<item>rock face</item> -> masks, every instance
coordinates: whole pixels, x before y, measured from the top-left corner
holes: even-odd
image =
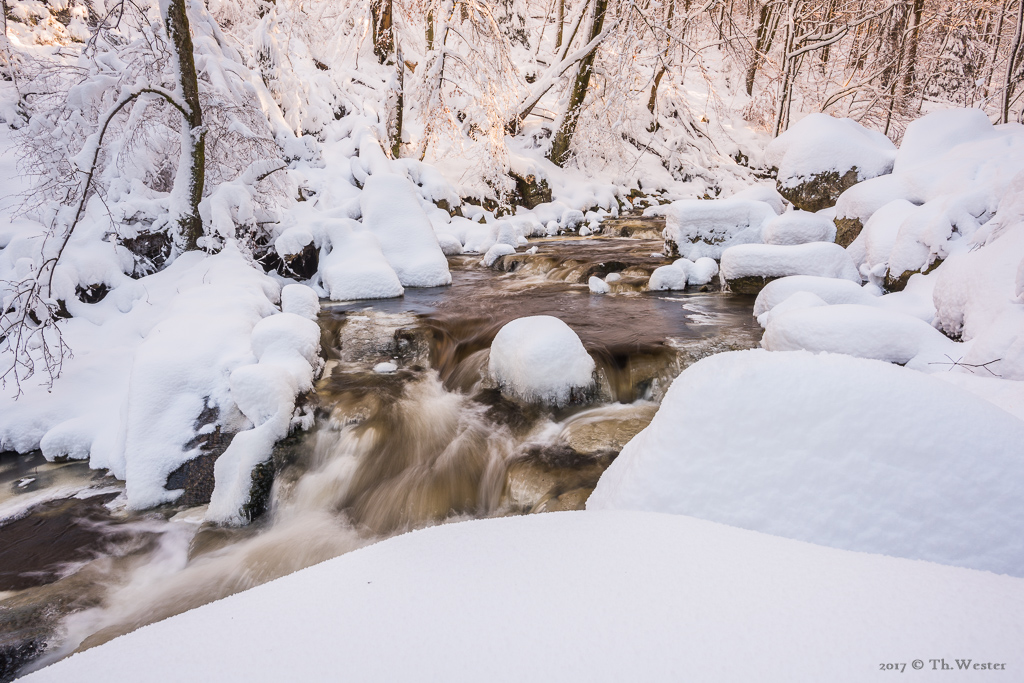
[[[853,217],[840,218],[838,216],[835,220],[837,230],[836,234],[835,243],[845,248],[849,246],[859,235],[863,229],[863,223],[859,218]]]
[[[858,182],[858,167],[852,167],[841,175],[835,171],[824,172],[812,176],[800,183],[789,187],[784,186],[781,180],[777,183],[778,191],[797,208],[804,211],[815,212],[834,206],[840,195]]]
[[[516,185],[516,189],[510,200],[512,204],[523,206],[528,209],[533,209],[542,203],[549,203],[553,200],[551,190],[546,181],[533,175],[522,176],[514,172],[510,174]]]

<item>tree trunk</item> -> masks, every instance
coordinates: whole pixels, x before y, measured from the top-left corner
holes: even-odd
[[[770,0],[760,6],[758,26],[754,48],[751,55],[751,61],[746,73],[746,91],[748,96],[752,96],[753,87],[762,56],[770,48],[771,36],[770,26],[772,17],[772,4]]]
[[[394,51],[394,38],[392,24],[392,0],[375,0],[371,4],[371,13],[373,45],[374,52],[378,59],[379,63],[384,64]]]
[[[785,39],[782,58],[783,64],[783,75],[778,102],[773,136],[777,137],[784,129],[784,123],[791,93],[793,76],[792,72],[795,60],[788,57],[792,50],[795,30],[797,3],[791,0],[788,11]]]
[[[391,93],[388,94],[390,101],[388,127],[388,144],[392,158],[397,159],[401,156],[402,133],[404,108],[404,61],[400,43],[396,43],[396,70]]]
[[[1024,22],[1024,0],[1018,3],[1018,10],[1017,23],[1015,34],[1007,60],[1007,67],[1004,85],[1003,101],[1000,122],[1006,124],[1009,120],[1009,113],[1013,87],[1015,70],[1022,37],[1022,22]]]
[[[169,0],[164,19],[176,55],[178,76],[183,101],[187,109],[183,123],[181,156],[172,194],[172,209],[176,214],[179,246],[185,251],[198,249],[198,239],[203,235],[202,221],[198,209],[204,187],[205,173],[205,132],[203,125],[198,82],[194,58],[194,51],[186,9],[185,0]]]
[[[565,9],[565,0],[558,0],[557,29],[556,36],[555,49],[557,50],[562,46],[563,36],[563,29]]]
[[[554,137],[548,157],[552,162],[560,166],[564,165],[568,159],[573,138],[581,111],[588,89],[593,67],[596,49],[580,61],[573,84],[567,109],[557,132]],[[595,0],[593,19],[588,42],[594,40],[601,33],[607,7],[607,0]]]
[[[434,48],[434,20],[433,9],[427,12],[425,33],[426,45],[427,51],[432,51]]]
[[[916,75],[916,66],[920,27],[924,6],[924,0],[914,0],[912,12],[910,19],[911,23],[909,39],[909,44],[907,50],[907,64],[903,86],[905,91],[910,91],[913,86]]]

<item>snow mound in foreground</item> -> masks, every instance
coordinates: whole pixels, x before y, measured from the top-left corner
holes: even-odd
[[[766,163],[778,168],[778,181],[782,187],[793,187],[813,176],[823,173],[835,172],[841,175],[856,167],[859,181],[886,174],[892,170],[896,154],[896,147],[887,137],[876,131],[869,130],[849,118],[838,119],[821,112],[806,116],[772,141],[765,150]]]
[[[675,379],[651,425],[631,441],[598,482],[587,509],[630,509],[677,513],[834,547],[919,559],[1024,576],[1024,500],[1019,493],[1024,483],[1024,461],[1020,457],[1024,425],[1009,414],[968,393],[925,374],[884,363],[836,355],[753,350],[720,354],[699,361]]]
[[[1024,666],[1019,640],[1024,623],[1024,581],[980,572],[820,547],[684,517],[657,514],[572,512],[493,519],[437,526],[396,537],[138,630],[68,658],[23,679],[26,683],[106,680],[152,682],[209,679],[212,671],[224,683],[276,680],[328,681],[340,677],[355,681],[527,681],[549,679],[554,671],[570,681],[680,680],[719,681],[798,681],[865,682],[887,657],[932,657],[961,652],[977,661],[1004,664],[1008,673]]]
[[[420,204],[415,188],[407,178],[392,173],[375,173],[367,178],[359,199],[365,225],[378,238],[384,255],[397,274],[402,285],[408,287],[431,287],[451,284],[451,279],[448,264],[429,219]]]
[[[501,328],[492,343],[490,351],[489,374],[498,384],[503,392],[528,401],[538,401],[559,405],[569,403],[577,392],[585,391],[592,387],[595,364],[575,332],[560,319],[550,316],[532,316],[513,320]]]
[[[824,241],[797,245],[744,244],[731,247],[721,254],[721,271],[724,278],[730,280],[747,277],[781,277],[799,275],[839,278],[859,283],[862,278],[844,248]]]
[[[815,294],[828,304],[861,304],[870,305],[876,297],[858,284],[848,280],[810,276],[790,276],[769,282],[758,295],[754,305],[753,315],[758,319],[797,292],[809,292]]]
[[[405,292],[397,274],[383,254],[380,244],[375,236],[352,219],[338,219],[323,223],[331,250],[321,257],[319,270],[323,286],[332,300],[340,301],[399,297]]]

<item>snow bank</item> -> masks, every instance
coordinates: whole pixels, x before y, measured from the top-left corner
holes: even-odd
[[[490,347],[489,374],[505,393],[526,400],[562,405],[570,402],[593,386],[595,364],[574,331],[560,319],[550,316],[532,316],[513,320],[500,329]]]
[[[632,440],[602,477],[588,502],[588,509],[625,509],[659,511],[691,516],[829,546],[918,559],[1024,576],[1024,499],[1018,494],[1024,484],[1024,461],[1019,456],[1024,424],[998,408],[928,375],[889,364],[837,355],[756,351],[722,353],[699,361],[675,379],[651,425]]]
[[[216,678],[226,683],[277,680],[323,681],[343,678],[360,681],[529,681],[557,677],[575,681],[823,681],[862,683],[888,661],[908,663],[919,656],[930,673],[931,657],[972,657],[972,661],[1005,664],[1005,671],[958,671],[955,680],[1000,679],[1024,666],[1019,636],[1024,626],[1024,583],[1019,579],[927,563],[830,549],[679,516],[626,512],[575,512],[492,519],[437,526],[396,537],[132,632],[25,677],[24,682],[130,680],[142,683]]]
[[[776,213],[770,204],[760,201],[737,199],[718,200],[686,200],[675,202],[663,210],[666,217],[665,239],[668,244],[674,245],[680,256],[693,260],[703,257],[719,259],[723,249],[735,244],[760,242],[762,227],[768,220],[775,217]]]
[[[834,243],[817,242],[798,245],[743,244],[728,248],[721,255],[721,274],[727,280],[752,277],[773,278],[798,275],[839,278],[859,283],[862,278],[844,249]]]
[[[772,141],[766,148],[765,159],[769,165],[778,168],[778,181],[781,187],[791,188],[821,173],[834,172],[841,176],[856,167],[858,180],[864,180],[889,173],[893,168],[896,150],[892,142],[881,133],[867,129],[851,119],[837,119],[821,112],[804,117]]]
[[[415,187],[407,178],[395,174],[377,172],[367,178],[359,199],[364,225],[377,237],[384,255],[396,273],[402,285],[410,287],[431,287],[451,284],[451,278],[447,261],[428,218],[420,204]]]
[[[319,272],[324,289],[332,300],[339,301],[398,297],[405,292],[398,275],[387,260],[375,235],[351,219],[336,219],[323,222],[322,227],[327,236],[327,243],[320,259]]]
[[[928,363],[945,361],[947,355],[954,359],[962,355],[958,345],[918,318],[896,311],[869,305],[847,304],[826,305],[822,300],[820,306],[784,309],[793,297],[770,312],[761,345],[769,351],[789,351],[802,349],[815,352],[824,351],[902,364],[913,364],[916,369],[928,370]]]
[[[836,228],[832,218],[819,214],[795,210],[783,214],[770,220],[763,228],[763,243],[777,245],[794,245],[815,242],[835,242]]]

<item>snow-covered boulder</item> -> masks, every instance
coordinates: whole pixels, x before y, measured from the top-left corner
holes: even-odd
[[[773,309],[794,294],[800,292],[811,292],[829,304],[870,304],[876,297],[857,283],[853,281],[828,277],[806,276],[790,276],[774,280],[767,284],[758,295],[754,305],[753,313],[756,318]]]
[[[785,210],[785,200],[781,194],[775,189],[774,185],[764,184],[753,185],[731,195],[728,199],[737,200],[757,201],[766,203],[770,206],[776,214],[782,214]]]
[[[481,262],[485,267],[492,267],[501,257],[515,253],[515,247],[508,244],[499,242],[495,244],[488,249]]]
[[[550,316],[531,316],[514,320],[501,327],[490,347],[489,374],[505,394],[527,401],[563,405],[581,400],[593,389],[595,364],[575,332],[560,319]]]
[[[722,253],[721,274],[733,291],[741,293],[756,293],[768,282],[776,278],[797,275],[806,275],[846,279],[858,283],[862,281],[859,272],[844,249],[833,243],[817,242],[805,244],[784,246],[780,245],[748,244],[731,247]]]
[[[761,242],[762,226],[777,215],[770,204],[760,201],[740,199],[718,200],[684,200],[675,202],[663,209],[666,219],[664,235],[668,253],[681,256],[694,261],[701,257],[708,257],[718,260],[725,248],[737,244]]]
[[[375,235],[350,219],[336,219],[324,222],[323,228],[326,233],[329,251],[320,260],[320,275],[323,286],[332,300],[338,301],[397,297],[403,295],[404,290],[397,274],[383,254],[380,244]]]
[[[453,235],[446,233],[437,233],[437,240],[442,252],[446,256],[455,256],[463,253],[463,245],[458,238]]]
[[[889,173],[892,169],[896,153],[895,145],[881,133],[867,129],[851,119],[837,119],[826,114],[816,113],[807,116],[796,123],[769,144],[765,153],[766,163],[778,168],[777,185],[780,193],[799,209],[813,212],[833,206],[843,192],[858,182]]]
[[[719,271],[719,265],[714,259],[707,257],[700,257],[688,267],[688,273],[687,284],[693,286],[701,286],[710,283]]]
[[[789,351],[801,349],[816,352],[832,352],[902,364],[910,364],[917,369],[928,370],[928,363],[945,361],[947,355],[959,358],[958,344],[950,340],[924,321],[907,314],[871,305],[841,304],[804,307],[794,310],[781,310],[792,300],[792,296],[770,312],[761,345],[769,351]]]
[[[769,221],[764,227],[763,240],[765,244],[786,245],[793,245],[814,242],[835,242],[836,228],[834,221],[829,217],[799,210],[795,210],[783,214]]]
[[[415,187],[407,178],[391,173],[375,173],[367,178],[359,199],[364,224],[378,239],[383,253],[404,287],[430,287],[451,284],[451,278],[446,257],[442,251],[430,222],[420,203]]]
[[[688,277],[688,272],[685,260],[681,259],[672,264],[656,268],[652,273],[649,279],[648,285],[648,289],[654,291],[677,290],[685,289]]]
[[[595,276],[591,276],[588,281],[588,287],[591,293],[598,294],[606,294],[610,292],[610,287],[608,283],[600,278]]]
[[[316,321],[320,310],[319,298],[314,290],[305,285],[291,284],[283,287],[281,293],[281,312],[293,314]]]
[[[754,350],[713,355],[688,368],[674,381],[651,425],[631,441],[602,477],[587,504],[588,510],[621,509],[658,511],[691,516],[828,546],[925,560],[1024,576],[1024,544],[1019,533],[1024,524],[1024,461],[1019,456],[1024,424],[1004,411],[941,380],[896,365],[838,355]]]

